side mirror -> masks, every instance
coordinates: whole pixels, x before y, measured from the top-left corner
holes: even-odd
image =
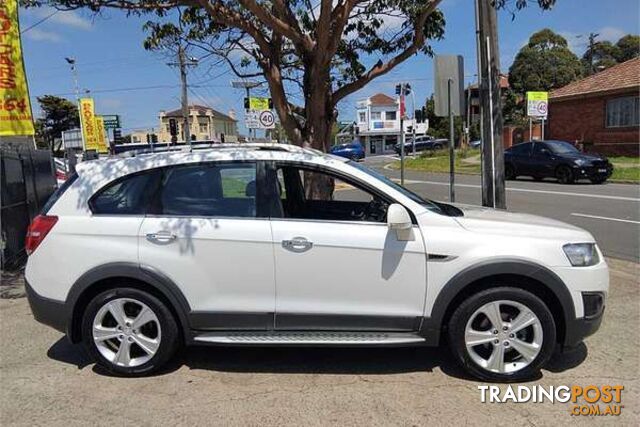
[[[388,208],[387,215],[387,221],[388,225],[391,230],[406,230],[411,229],[412,225],[411,218],[408,212],[402,205],[396,203],[392,203]]]

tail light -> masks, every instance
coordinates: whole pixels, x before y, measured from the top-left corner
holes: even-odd
[[[67,178],[67,174],[59,170],[56,170],[56,179],[58,180],[65,181]]]
[[[58,220],[57,216],[39,215],[34,218],[27,231],[25,242],[25,248],[27,255],[32,254],[38,246],[39,246],[46,236],[51,230]]]

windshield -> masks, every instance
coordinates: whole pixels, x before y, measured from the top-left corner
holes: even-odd
[[[553,153],[558,154],[576,153],[580,151],[577,148],[571,144],[563,141],[558,141],[553,140],[549,141],[544,141],[547,146]]]
[[[383,182],[412,200],[413,201],[422,205],[430,210],[440,214],[447,214],[440,205],[441,204],[423,198],[417,194],[393,181],[384,175],[357,162],[349,161],[348,164]]]

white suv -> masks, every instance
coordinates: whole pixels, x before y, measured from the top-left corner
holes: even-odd
[[[461,208],[424,199],[358,163],[294,146],[247,144],[190,152],[140,154],[132,157],[82,163],[32,223],[27,238],[28,263],[25,274],[30,305],[36,319],[66,333],[72,342],[83,342],[91,355],[108,370],[125,375],[143,375],[161,368],[182,344],[255,345],[438,345],[447,341],[456,359],[471,374],[487,380],[515,381],[535,375],[557,346],[573,346],[600,327],[608,287],[608,268],[592,236],[584,230],[546,218],[473,207]],[[331,200],[315,196],[322,193],[311,182],[335,186]]]

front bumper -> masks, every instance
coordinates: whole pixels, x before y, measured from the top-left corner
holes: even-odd
[[[575,319],[566,326],[565,335],[563,343],[563,348],[570,348],[575,347],[583,341],[583,339],[595,333],[599,328],[603,319],[604,307],[603,307],[601,312],[594,316]]]
[[[28,300],[35,320],[66,334],[68,330],[70,316],[65,302],[54,300],[41,296],[25,281],[25,287]]]
[[[584,178],[587,179],[608,179],[612,175],[613,171],[613,165],[609,164],[605,166],[583,166],[585,167],[575,166],[573,168],[576,179]]]

